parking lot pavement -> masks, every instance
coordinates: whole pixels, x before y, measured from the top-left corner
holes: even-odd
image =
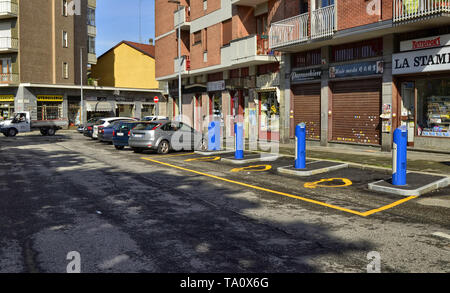
[[[93,141],[75,133],[65,133],[50,139],[34,136],[0,139],[0,166],[1,182],[3,192],[0,217],[0,271],[22,271],[63,272],[67,266],[66,255],[68,251],[80,251],[82,259],[82,269],[87,272],[366,272],[369,252],[376,251],[381,255],[381,272],[450,272],[448,257],[450,249],[448,239],[436,235],[449,235],[450,214],[445,204],[450,198],[448,188],[402,202],[405,198],[373,192],[366,189],[369,181],[386,178],[386,173],[349,168],[306,178],[277,175],[276,167],[292,164],[292,158],[281,158],[275,161],[252,163],[248,165],[225,164],[214,156],[210,158],[186,152],[163,156],[152,153],[136,154],[129,150],[117,151],[110,145]]]

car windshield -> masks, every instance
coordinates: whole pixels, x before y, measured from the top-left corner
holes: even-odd
[[[140,123],[142,124],[138,124],[134,129],[135,130],[151,130],[160,124],[156,123]]]

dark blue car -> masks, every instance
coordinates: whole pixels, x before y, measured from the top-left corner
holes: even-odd
[[[120,120],[112,123],[110,126],[99,129],[98,136],[98,140],[102,142],[107,142],[112,143],[113,139],[113,132],[118,130],[121,123],[128,121],[129,123],[129,120]]]
[[[128,147],[128,142],[131,130],[135,128],[136,126],[146,122],[134,122],[124,121],[115,125],[114,129],[113,130],[112,141],[114,145],[117,150],[123,150],[127,145]]]

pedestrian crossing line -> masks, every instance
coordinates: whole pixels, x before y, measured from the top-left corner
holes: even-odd
[[[151,159],[147,157],[141,157],[142,160],[144,160],[162,165],[173,168],[192,173],[212,178],[226,182],[254,189],[284,196],[300,200],[314,204],[345,212],[348,213],[364,217],[392,208],[401,204],[416,197],[412,196],[395,202],[377,209],[372,210],[365,212],[360,212],[345,208],[330,204],[315,200],[279,191],[269,189],[225,178],[194,170]]]

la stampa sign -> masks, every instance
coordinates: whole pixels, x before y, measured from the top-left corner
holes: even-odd
[[[392,60],[392,74],[395,75],[415,73],[426,72],[441,71],[446,70],[450,70],[450,47],[443,47],[431,49],[414,51],[396,54],[393,55]]]

